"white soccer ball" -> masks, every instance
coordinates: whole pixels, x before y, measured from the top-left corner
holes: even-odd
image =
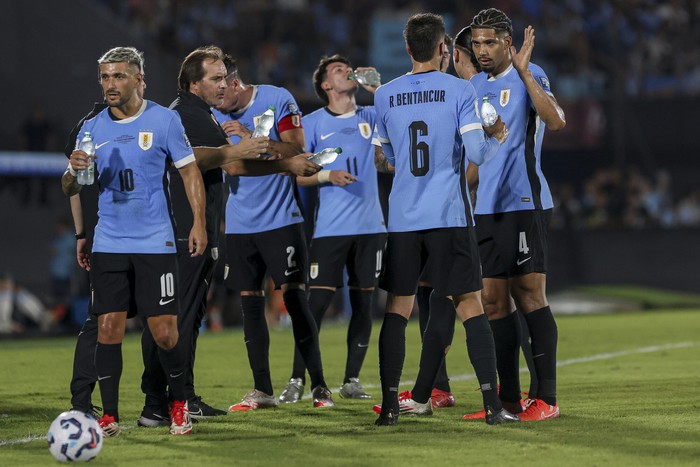
[[[49,449],[54,458],[62,462],[86,462],[92,460],[99,454],[103,443],[103,433],[96,419],[91,415],[75,410],[71,410],[60,414],[51,424],[47,436]]]

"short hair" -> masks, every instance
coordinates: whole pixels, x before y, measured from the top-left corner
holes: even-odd
[[[450,35],[446,33],[444,38],[444,42],[447,47],[451,47],[453,44],[453,39]]]
[[[233,79],[239,79],[239,73],[235,57],[234,59],[230,54],[224,54],[223,61],[227,71],[227,74],[226,78],[227,84],[230,84]]]
[[[126,63],[135,66],[142,74],[144,71],[144,61],[143,52],[133,47],[115,47],[103,54],[98,60],[98,71],[100,65],[111,63]]]
[[[198,48],[188,54],[182,62],[178,76],[178,88],[183,91],[189,91],[190,83],[199,81],[203,78],[205,73],[202,64],[207,60],[217,61],[222,60],[223,62],[224,55],[221,49],[216,46],[211,45]]]
[[[419,13],[410,17],[404,29],[404,37],[410,51],[411,55],[415,61],[423,63],[431,60],[439,43],[445,40],[445,28],[443,20],[441,16],[433,13]]]
[[[472,35],[471,26],[467,26],[458,32],[454,39],[454,47],[464,52],[466,52],[469,57],[472,64],[477,70],[481,69],[480,65],[473,52]]]
[[[327,79],[327,69],[330,64],[338,62],[345,64],[352,68],[350,60],[342,55],[336,54],[329,57],[326,56],[322,57],[317,67],[314,71],[312,77],[312,83],[316,94],[320,100],[324,102],[325,106],[329,104],[329,100],[326,91],[321,88],[321,83]]]
[[[472,23],[470,25],[471,29],[481,28],[484,29],[494,29],[496,33],[503,32],[512,37],[512,22],[508,16],[502,11],[495,8],[489,8],[480,11],[473,19]]]

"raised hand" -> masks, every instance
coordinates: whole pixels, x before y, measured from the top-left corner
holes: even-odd
[[[515,45],[510,47],[510,51],[513,65],[516,70],[520,73],[527,71],[529,65],[532,52],[534,48],[535,36],[534,28],[532,26],[528,26],[524,32],[524,39],[520,52],[516,51]]]

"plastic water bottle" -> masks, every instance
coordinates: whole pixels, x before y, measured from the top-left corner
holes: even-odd
[[[79,170],[77,174],[77,183],[81,185],[91,185],[94,183],[95,161],[95,146],[90,132],[85,132],[85,134],[79,145],[79,149],[85,152],[88,156],[88,167],[84,169]]]
[[[493,105],[489,101],[488,97],[484,96],[483,99],[482,105],[480,110],[481,118],[484,127],[490,127],[495,124],[498,118],[498,115]]]
[[[326,148],[321,151],[316,153],[308,158],[310,161],[322,166],[329,164],[335,161],[337,157],[343,150],[339,147],[335,148]]]
[[[349,80],[356,80],[359,84],[363,85],[374,86],[378,86],[381,82],[381,77],[379,73],[375,70],[366,70],[362,71],[356,71],[349,74],[348,77]]]
[[[252,135],[252,138],[266,137],[269,136],[270,131],[274,123],[274,112],[275,108],[271,105],[261,116],[256,126]]]

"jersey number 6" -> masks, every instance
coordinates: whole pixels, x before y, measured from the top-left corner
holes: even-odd
[[[429,170],[430,166],[429,161],[429,145],[424,141],[418,141],[418,136],[428,136],[428,125],[423,121],[414,121],[409,125],[410,135],[410,151],[411,153],[410,168],[411,173],[416,177],[425,176]]]

